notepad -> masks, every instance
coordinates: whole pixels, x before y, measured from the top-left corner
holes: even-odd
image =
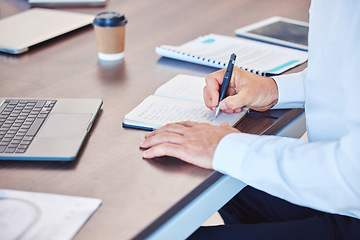
[[[216,34],[209,34],[197,38],[179,46],[166,45],[156,46],[156,53],[161,56],[218,68],[225,68],[230,55],[234,52],[237,56],[235,66],[242,68],[260,75],[268,76],[280,74],[307,61],[308,53],[303,51],[252,40],[244,38],[227,36]]]
[[[123,126],[148,130],[153,130],[170,123],[184,121],[192,121],[209,123],[213,125],[219,125],[224,122],[228,122],[231,126],[235,126],[246,114],[246,109],[240,113],[229,114],[221,112],[217,118],[215,118],[215,112],[205,106],[203,98],[203,88],[205,85],[205,80],[201,77],[186,75],[178,75],[157,89],[154,94],[149,96],[124,117]]]

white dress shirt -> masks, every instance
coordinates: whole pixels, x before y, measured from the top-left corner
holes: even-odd
[[[308,68],[300,73],[286,75],[273,78],[277,83],[279,91],[279,101],[275,108],[290,108],[305,107],[307,130],[309,142],[303,140],[273,136],[259,136],[241,133],[233,133],[223,138],[219,144],[214,155],[213,164],[214,169],[239,179],[249,185],[295,204],[327,212],[360,218],[360,39],[360,0],[313,0],[310,9],[309,50]]]

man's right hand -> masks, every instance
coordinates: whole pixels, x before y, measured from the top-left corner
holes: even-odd
[[[272,78],[260,76],[237,67],[234,67],[226,98],[223,99],[220,104],[220,109],[224,112],[229,113],[240,112],[244,106],[258,111],[266,111],[275,105],[278,100],[278,91],[276,83]],[[206,76],[205,81],[206,81],[206,85],[203,90],[205,103],[207,107],[213,110],[217,107],[219,98],[219,93],[226,69],[222,69]]]

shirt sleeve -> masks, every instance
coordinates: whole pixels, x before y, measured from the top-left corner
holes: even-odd
[[[274,109],[295,108],[304,108],[305,94],[304,81],[306,77],[307,69],[306,69],[301,72],[273,77],[277,85],[278,89],[278,103],[273,107]]]
[[[360,126],[356,131],[345,136],[338,142],[317,142],[311,143],[298,139],[273,136],[262,136],[240,133],[232,133],[223,138],[216,149],[213,161],[213,169],[238,179],[256,188],[295,204],[327,212],[340,214],[359,218],[360,214],[359,206],[360,200],[360,179],[357,175],[360,171],[360,165],[358,158],[359,150],[354,150],[353,145],[355,141],[359,142]]]

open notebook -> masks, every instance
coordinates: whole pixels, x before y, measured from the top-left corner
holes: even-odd
[[[233,37],[215,34],[210,34],[196,38],[179,46],[163,45],[156,47],[156,53],[162,56],[218,68],[222,68],[226,67],[229,57],[234,52],[237,56],[235,66],[243,68],[246,70],[262,75],[276,75],[284,72],[307,61],[307,52],[266,43],[237,37]]]
[[[235,126],[246,114],[246,110],[244,110],[240,113],[228,114],[221,112],[217,118],[215,118],[215,112],[207,108],[204,103],[203,96],[203,88],[205,85],[205,80],[201,77],[186,75],[178,75],[158,88],[154,94],[149,96],[129,113],[124,118],[123,126],[148,130],[154,130],[169,123],[185,121],[192,121],[209,123],[213,125],[219,125],[224,122],[228,122],[231,126]]]

